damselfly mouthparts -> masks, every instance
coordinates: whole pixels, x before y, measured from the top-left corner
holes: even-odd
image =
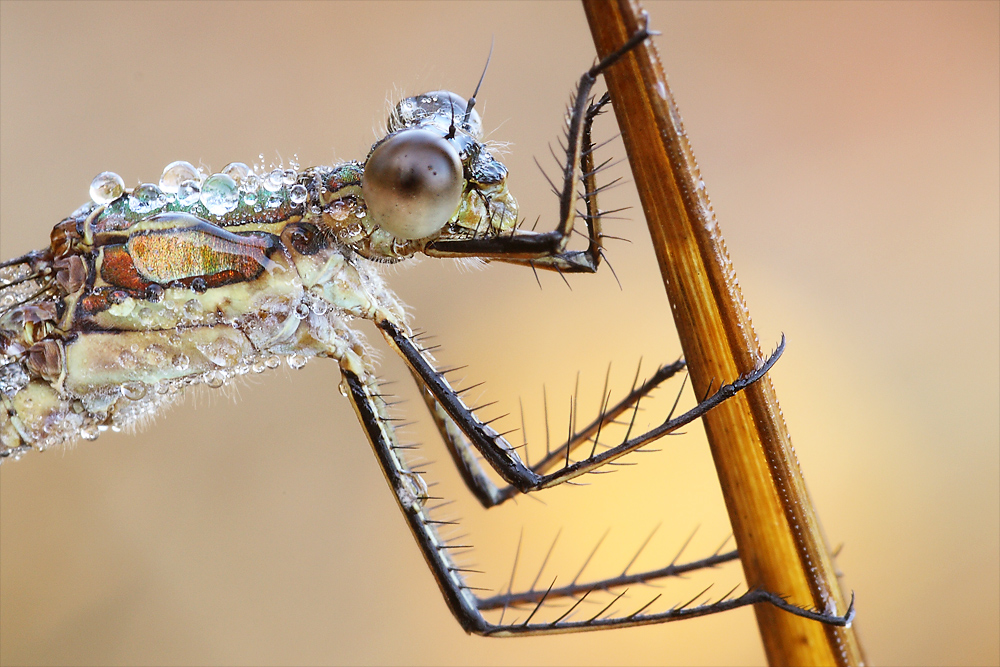
[[[575,434],[550,457],[528,467],[497,431],[473,416],[412,332],[401,307],[375,270],[377,261],[398,261],[418,253],[439,257],[475,257],[567,272],[596,270],[601,257],[601,226],[589,129],[606,98],[591,104],[588,96],[596,75],[649,34],[642,30],[619,52],[591,69],[581,82],[570,117],[559,221],[555,232],[537,233],[519,229],[515,202],[506,189],[506,171],[481,141],[478,116],[470,103],[448,92],[429,93],[404,100],[389,120],[388,135],[374,146],[365,162],[257,175],[239,163],[205,179],[187,163],[170,164],[159,184],[128,190],[110,173],[94,183],[93,200],[54,228],[51,247],[4,263],[0,328],[4,353],[0,434],[6,457],[141,421],[190,384],[220,385],[243,372],[266,368],[284,355],[293,365],[308,357],[330,357],[341,365],[344,392],[350,397],[401,507],[453,612],[467,630],[487,634],[543,633],[660,622],[765,601],[822,621],[838,619],[788,607],[777,596],[757,591],[720,603],[645,614],[645,607],[625,616],[576,619],[571,609],[555,621],[530,623],[535,609],[550,600],[676,573],[677,567],[570,586],[480,598],[466,585],[463,569],[455,565],[437,531],[423,479],[406,467],[366,348],[347,323],[353,318],[371,319],[411,368],[464,478],[483,505],[495,505],[519,493],[549,487],[592,470],[693,419],[761,376],[774,361],[719,391],[690,412],[574,464],[561,465],[569,451],[588,442],[608,422],[634,408],[645,393],[668,376],[667,370],[600,414],[594,425]],[[566,244],[577,216],[575,187],[582,181],[588,249],[570,252]],[[528,620],[514,625],[486,621],[482,609],[528,605]],[[473,446],[510,486],[496,487],[480,467]]]

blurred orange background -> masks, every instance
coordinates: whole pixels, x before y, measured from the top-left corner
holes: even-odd
[[[1000,379],[1000,5],[993,3],[648,4],[658,45],[764,347],[788,335],[788,349],[772,374],[816,506],[857,603],[859,633],[874,664],[998,664],[1000,652]],[[764,659],[751,609],[652,628],[504,641],[466,636],[449,614],[403,522],[347,401],[338,396],[336,366],[316,361],[299,371],[280,370],[226,392],[202,391],[137,435],[111,433],[67,451],[31,455],[0,470],[0,664],[760,664]],[[0,257],[46,245],[50,226],[87,200],[90,180],[102,170],[119,172],[129,186],[158,179],[164,165],[179,158],[219,169],[229,161],[322,163],[364,158],[387,111],[386,98],[443,88],[470,95],[494,34],[497,44],[478,107],[492,139],[511,143],[504,159],[523,216],[553,226],[558,207],[532,160],[547,164],[571,85],[594,58],[587,24],[577,3],[1,3],[0,11]],[[647,370],[680,354],[636,196],[628,184],[601,203],[636,207],[607,230],[632,242],[610,244],[611,271],[562,280],[499,264],[477,271],[428,260],[386,271],[419,326],[438,336],[442,363],[469,366],[468,380],[488,382],[481,401],[501,401],[489,416],[525,407],[532,446],[542,441],[541,385],[551,399],[553,424],[563,424],[576,377],[595,412],[608,361],[619,390],[627,388],[640,356]],[[462,490],[420,402],[405,404],[441,494],[456,498],[486,577],[475,585],[504,586],[522,528],[526,585],[556,532],[563,531],[548,571],[572,577],[605,529],[612,529],[592,570],[619,571],[652,528],[663,524],[642,557],[649,568],[669,560],[697,525],[688,556],[710,553],[730,532],[700,424],[615,474],[486,513]],[[717,596],[743,579],[731,564],[695,581],[630,592],[633,609],[658,592],[671,605],[714,581]],[[382,353],[384,373],[404,397],[415,397],[402,365],[360,324]],[[670,409],[672,388],[642,415],[653,423]],[[597,129],[605,139],[618,131],[610,116]],[[603,155],[624,156],[617,141]]]

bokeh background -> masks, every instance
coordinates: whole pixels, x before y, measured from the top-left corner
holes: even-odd
[[[772,374],[814,500],[858,608],[858,628],[870,658],[877,664],[997,664],[1000,660],[998,357],[1000,221],[1000,6],[996,3],[650,4],[657,42],[762,341],[788,336],[788,350]],[[466,636],[451,618],[402,520],[329,363],[312,362],[300,371],[278,370],[232,391],[199,393],[140,434],[111,434],[69,450],[30,455],[0,471],[0,660],[2,664],[759,664],[764,660],[751,609],[658,627],[548,638],[491,640]],[[46,244],[51,226],[87,199],[90,180],[100,170],[118,171],[130,185],[157,180],[164,165],[179,158],[219,169],[232,160],[315,164],[364,157],[386,113],[386,99],[443,87],[469,95],[495,34],[496,50],[479,100],[490,138],[511,143],[504,159],[524,216],[554,225],[556,204],[532,160],[547,162],[571,85],[594,56],[583,12],[577,3],[24,3],[0,2],[0,254],[5,258]],[[640,210],[608,230],[631,241],[609,247],[621,290],[609,271],[562,280],[500,265],[472,271],[430,259],[387,272],[420,326],[437,335],[446,364],[469,364],[468,381],[487,381],[481,400],[499,400],[495,415],[525,405],[531,446],[543,442],[540,399],[546,385],[555,432],[560,434],[578,370],[584,410],[595,410],[608,361],[618,390],[628,385],[640,356],[648,368],[680,354]],[[663,523],[642,557],[648,567],[667,561],[697,526],[688,554],[710,553],[730,530],[700,424],[615,475],[486,513],[461,488],[418,400],[403,410],[418,421],[409,438],[424,443],[440,493],[457,499],[488,586],[504,585],[523,529],[525,585],[557,531],[563,531],[548,571],[571,578],[606,528],[612,530],[588,573],[620,569],[652,528]],[[404,398],[413,396],[401,363],[384,353],[383,369]],[[720,594],[743,579],[732,564],[707,575]],[[656,589],[672,604],[706,578]],[[669,409],[671,390],[643,414],[652,423]],[[630,184],[604,203],[638,206]],[[652,595],[639,588],[628,595],[634,608]],[[611,116],[598,129],[605,138],[618,131]],[[618,142],[603,154],[623,156]]]

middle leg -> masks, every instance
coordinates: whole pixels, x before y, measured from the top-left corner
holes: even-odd
[[[784,338],[775,351],[762,365],[730,383],[724,384],[714,393],[703,400],[694,408],[679,416],[665,420],[662,424],[640,435],[628,438],[616,446],[577,462],[565,466],[553,473],[541,474],[524,464],[514,447],[498,432],[488,424],[483,422],[465,405],[460,396],[412,339],[392,322],[385,320],[377,323],[386,339],[404,359],[420,383],[490,465],[508,484],[525,493],[555,486],[590,472],[667,434],[693,421],[762,378],[778,359],[784,348]]]

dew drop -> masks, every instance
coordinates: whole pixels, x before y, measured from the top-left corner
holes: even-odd
[[[282,183],[289,186],[295,184],[297,179],[297,172],[293,169],[287,169],[282,172]]]
[[[119,361],[120,365],[124,368],[130,369],[136,367],[137,359],[134,353],[126,350],[121,352],[119,356]]]
[[[254,205],[257,201],[257,195],[255,191],[253,192],[248,192],[244,194],[243,199],[244,203],[248,205]]]
[[[298,354],[291,354],[286,357],[286,362],[290,369],[300,369],[305,366],[308,360],[306,356]]]
[[[225,382],[226,377],[224,373],[220,371],[210,371],[204,375],[204,381],[210,388],[221,388]]]
[[[147,389],[145,384],[141,382],[128,382],[121,385],[121,392],[124,397],[130,400],[136,401],[144,398],[147,392]]]
[[[294,204],[301,204],[305,202],[308,196],[307,188],[300,184],[295,184],[290,188],[289,195],[290,201]]]
[[[201,188],[200,181],[192,180],[183,181],[178,187],[177,200],[182,206],[192,206],[200,200],[201,194]]]
[[[272,355],[264,359],[264,363],[267,368],[272,369],[277,368],[280,364],[280,359],[277,355]]]
[[[88,441],[94,441],[100,436],[100,430],[96,424],[92,423],[85,423],[80,429],[79,433],[81,438]]]
[[[153,318],[153,310],[147,307],[142,307],[138,312],[138,318],[140,323],[144,326],[148,326],[152,322]]]
[[[259,359],[255,360],[251,366],[251,370],[255,373],[263,373],[267,368],[263,360]]]
[[[241,183],[241,189],[247,193],[254,193],[261,187],[261,178],[255,173],[251,172],[245,179],[243,183]]]
[[[166,363],[168,358],[166,349],[159,345],[154,344],[148,346],[144,351],[145,362],[152,366],[159,367]]]
[[[232,162],[224,167],[221,171],[222,174],[231,177],[238,186],[243,189],[248,179],[253,173],[249,166],[241,162]]]
[[[134,212],[140,214],[150,213],[157,210],[163,206],[166,202],[163,192],[155,184],[147,183],[134,188],[129,196],[128,203],[130,209]]]
[[[200,182],[201,178],[200,174],[197,168],[189,162],[183,161],[175,161],[166,166],[159,180],[159,187],[163,192],[173,194],[178,194],[181,185],[187,181],[191,181]]]
[[[148,300],[155,303],[158,303],[162,301],[165,291],[161,285],[153,283],[148,286],[145,291],[145,295]]]
[[[94,178],[90,186],[90,195],[93,201],[98,204],[107,204],[119,198],[124,192],[124,181],[119,175],[113,172],[107,171],[99,174]]]
[[[201,194],[201,203],[212,213],[220,216],[232,211],[236,208],[239,202],[239,190],[233,178],[224,174],[213,174],[203,183]]]
[[[200,302],[196,299],[189,299],[184,305],[184,315],[190,319],[198,318],[202,313],[202,307]]]
[[[280,190],[282,186],[283,172],[281,169],[273,169],[265,178],[263,184],[264,189],[272,193]]]
[[[180,371],[184,371],[188,369],[190,364],[190,360],[185,354],[180,353],[173,356],[171,363],[174,368]]]
[[[346,220],[350,212],[350,207],[342,200],[337,200],[330,205],[328,209],[329,214],[335,221],[342,221]]]

